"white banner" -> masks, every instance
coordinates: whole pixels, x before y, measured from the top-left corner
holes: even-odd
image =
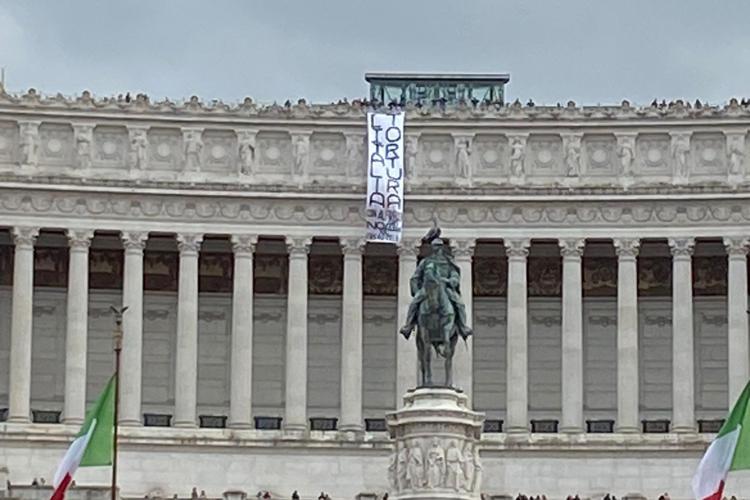
[[[367,240],[394,243],[400,242],[402,232],[403,210],[403,189],[405,177],[404,166],[404,112],[396,114],[368,113],[367,117],[368,129],[368,148],[367,167],[368,185],[366,205]]]

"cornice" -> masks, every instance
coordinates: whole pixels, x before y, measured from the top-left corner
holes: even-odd
[[[289,121],[301,120],[352,119],[360,121],[373,106],[365,100],[342,101],[326,104],[309,104],[303,98],[294,103],[288,101],[283,104],[260,104],[247,97],[240,103],[227,104],[220,100],[205,102],[194,96],[185,101],[152,101],[146,94],[139,94],[129,99],[124,96],[98,98],[85,90],[80,96],[68,97],[58,94],[49,97],[32,88],[22,94],[10,94],[0,89],[0,112],[44,114],[51,111],[60,114],[83,112],[89,115],[145,119],[186,120],[199,119],[210,120],[232,118]],[[407,120],[416,121],[469,119],[474,121],[485,119],[489,120],[574,123],[578,121],[650,121],[738,119],[750,119],[750,107],[740,105],[735,98],[722,105],[702,105],[698,107],[679,100],[659,106],[634,106],[624,100],[620,105],[598,106],[581,106],[572,101],[563,106],[523,106],[517,101],[508,105],[460,103],[455,105],[426,104],[420,107],[406,105]]]

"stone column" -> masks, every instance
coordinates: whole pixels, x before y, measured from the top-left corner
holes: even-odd
[[[410,289],[410,279],[416,270],[419,248],[421,243],[421,239],[403,239],[397,250],[399,257],[397,313],[398,329],[403,326],[406,320],[407,313],[412,297]],[[402,399],[408,390],[417,387],[417,352],[416,343],[413,337],[407,340],[401,334],[397,334],[396,346],[397,370],[396,407],[402,407]]]
[[[232,319],[230,401],[229,427],[236,428],[252,428],[252,391],[253,331],[253,256],[257,239],[256,235],[232,235],[232,242],[234,257],[234,273],[232,305]]]
[[[308,316],[307,310],[308,296],[308,256],[311,244],[311,238],[287,238],[287,247],[289,254],[289,266],[287,300],[286,365],[285,390],[285,409],[284,428],[288,431],[300,432],[307,430],[307,346],[308,340],[307,336]]]
[[[341,373],[341,423],[339,427],[341,431],[359,432],[363,431],[362,407],[363,375],[363,292],[362,257],[364,249],[365,241],[361,239],[343,239],[341,243],[343,255],[343,285],[342,308]]]
[[[78,425],[82,424],[85,416],[86,402],[87,337],[88,329],[88,281],[89,249],[94,232],[90,230],[68,230],[67,235],[69,242],[69,258],[67,302],[66,352],[65,363],[65,385],[63,422],[67,424]]]
[[[639,239],[614,239],[614,246],[618,257],[617,336],[617,394],[618,402],[616,427],[618,432],[638,432],[639,408],[638,307],[637,289],[638,285],[637,266],[637,256],[640,244]]]
[[[460,240],[451,240],[450,242],[455,261],[461,272],[461,281],[460,286],[461,294],[466,310],[466,318],[468,326],[473,327],[473,285],[472,262],[476,239],[462,239]],[[460,339],[457,344],[453,366],[454,370],[454,382],[456,387],[462,389],[468,397],[469,405],[471,405],[473,390],[473,338],[469,337],[466,342]]]
[[[583,331],[582,308],[582,276],[581,261],[585,245],[585,239],[567,239],[559,241],[562,258],[562,411],[562,420],[561,431],[569,433],[579,433],[584,431],[583,412]]]
[[[202,239],[202,234],[178,234],[177,239],[180,256],[178,282],[178,302],[177,325],[175,395],[175,427],[195,427],[197,406],[198,332],[198,259],[200,246]]]
[[[693,321],[692,266],[692,257],[694,246],[694,238],[670,238],[668,241],[673,261],[672,312],[672,334],[673,398],[672,409],[673,407],[672,428],[674,432],[695,432],[694,403],[694,344]]]
[[[750,346],[748,342],[748,313],[747,253],[750,242],[747,238],[723,238],[728,257],[728,363],[729,409],[733,406],[742,391],[750,376]]]
[[[530,243],[530,239],[519,239],[504,241],[508,263],[507,322],[507,416],[507,433],[522,433],[528,431],[528,335],[527,282],[527,260]]]
[[[142,372],[143,316],[143,252],[148,236],[148,232],[124,232],[122,236],[124,255],[123,304],[129,308],[123,315],[123,346],[121,356],[120,385],[120,401],[119,424],[133,426],[141,424]]]
[[[34,245],[39,232],[39,228],[33,227],[14,227],[12,233],[15,245],[12,306],[10,358],[9,389],[9,409],[8,422],[26,423],[30,421],[31,367],[32,343],[33,301]]]

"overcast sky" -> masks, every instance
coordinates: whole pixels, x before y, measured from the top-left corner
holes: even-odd
[[[625,98],[637,103],[649,103],[654,97],[724,101],[733,96],[750,96],[750,0],[568,0],[564,1],[500,0],[280,0],[130,1],[0,0],[0,66],[6,67],[6,85],[12,92],[34,87],[46,93],[76,94],[87,88],[98,96],[144,91],[154,98],[182,99],[194,94],[207,100],[237,101],[248,95],[263,103],[303,97],[316,103],[367,95],[363,74],[368,71],[465,72],[510,72],[509,98],[552,104],[572,99],[582,104],[618,103]]]

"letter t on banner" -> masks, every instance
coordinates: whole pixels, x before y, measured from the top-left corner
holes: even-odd
[[[368,184],[366,207],[367,240],[399,244],[402,234],[403,214],[404,158],[404,112],[395,114],[367,113],[368,145],[367,170]]]

